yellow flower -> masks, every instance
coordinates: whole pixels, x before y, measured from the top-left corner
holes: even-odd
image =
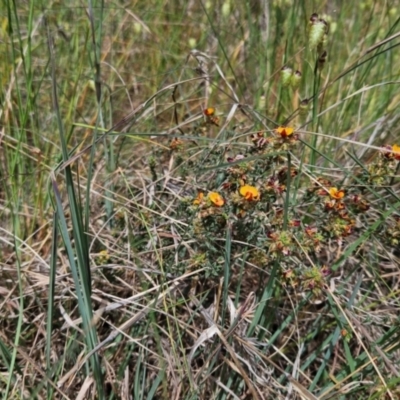
[[[294,129],[290,127],[279,126],[276,130],[275,130],[277,134],[279,134],[282,138],[286,138],[292,135],[294,131]]]
[[[223,206],[225,202],[223,198],[219,193],[215,192],[210,192],[208,195],[209,200],[215,205],[219,207]]]
[[[343,198],[345,194],[346,193],[342,190],[340,190],[335,187],[331,187],[329,190],[329,195],[334,199],[339,200]]]
[[[215,109],[211,107],[207,108],[204,111],[204,115],[209,117],[214,115],[215,113]]]
[[[241,186],[239,190],[240,195],[244,197],[246,200],[251,201],[258,201],[260,197],[260,194],[257,188],[253,186],[247,185],[243,185],[245,186]]]
[[[103,250],[98,254],[99,258],[99,264],[104,264],[109,261],[110,257],[110,256],[107,250]]]
[[[400,161],[400,146],[395,144],[392,146],[392,150],[394,154],[394,157],[395,159]]]
[[[204,193],[203,192],[199,192],[197,198],[193,201],[193,205],[200,205],[202,202],[204,197]]]

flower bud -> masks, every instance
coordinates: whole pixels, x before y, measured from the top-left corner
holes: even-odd
[[[262,96],[260,96],[258,103],[258,109],[262,111],[265,110],[266,104],[266,98],[263,94]]]
[[[324,50],[326,46],[328,37],[329,36],[325,33],[323,36],[323,37],[322,41],[318,44],[317,49],[318,54],[321,54]]]
[[[296,90],[297,90],[300,84],[302,75],[300,71],[298,70],[291,75],[291,81],[290,83],[293,89]]]
[[[313,13],[310,18],[309,23],[312,25],[313,24],[319,19],[319,15],[317,13]]]
[[[326,21],[320,19],[312,23],[309,34],[309,45],[311,49],[315,49],[323,40],[324,36],[327,32],[328,25],[327,25]]]
[[[324,67],[327,57],[327,52],[325,51],[324,50],[320,56],[319,55],[318,62],[318,69],[322,70],[323,66]]]
[[[231,11],[231,5],[229,0],[223,3],[221,11],[223,17],[226,18],[230,15]]]
[[[299,115],[302,117],[304,117],[308,115],[309,109],[309,100],[307,99],[305,99],[301,101],[299,107]]]
[[[289,86],[291,83],[292,72],[293,72],[292,68],[291,68],[287,66],[283,66],[281,70],[281,78],[282,86],[285,87]]]

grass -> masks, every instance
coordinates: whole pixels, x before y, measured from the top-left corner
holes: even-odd
[[[0,385],[3,398],[199,399],[374,399],[399,398],[399,249],[400,233],[399,158],[399,11],[399,2],[272,2],[184,2],[138,1],[128,5],[92,1],[88,3],[17,3],[5,0],[0,14],[1,96],[0,120],[1,282]]]

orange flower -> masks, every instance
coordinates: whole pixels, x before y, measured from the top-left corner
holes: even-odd
[[[204,197],[204,193],[203,192],[199,192],[197,198],[193,201],[193,205],[200,205],[202,202]]]
[[[278,134],[283,138],[286,138],[292,135],[294,131],[294,129],[290,127],[286,127],[282,126],[280,127],[279,127],[274,131]]]
[[[215,192],[210,192],[208,195],[209,200],[215,205],[219,207],[223,206],[225,203],[224,199],[223,198],[219,193]]]
[[[329,190],[329,195],[334,199],[339,200],[343,198],[345,194],[346,193],[342,190],[339,190],[335,187],[331,187]]]
[[[204,111],[204,115],[208,117],[213,116],[215,113],[215,109],[211,107],[207,108]]]
[[[253,186],[247,185],[243,185],[245,186],[241,186],[239,190],[240,195],[244,197],[246,200],[251,201],[258,201],[260,198],[260,194],[257,188]]]
[[[175,150],[182,146],[183,145],[183,141],[182,141],[177,138],[175,138],[171,140],[170,144],[170,148],[171,150]]]
[[[392,147],[393,154],[395,159],[399,161],[400,161],[400,146],[395,144]]]

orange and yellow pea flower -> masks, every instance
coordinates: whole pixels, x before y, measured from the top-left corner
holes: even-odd
[[[193,205],[200,205],[203,201],[204,197],[204,193],[203,192],[199,192],[196,198],[193,202]]]
[[[204,115],[208,117],[210,117],[214,115],[215,113],[215,108],[209,107],[204,110]]]
[[[395,143],[392,147],[392,151],[395,159],[400,161],[400,146],[396,144]]]
[[[290,127],[287,127],[281,126],[277,128],[276,128],[275,132],[283,138],[286,138],[292,135],[294,131],[294,129]]]
[[[246,200],[251,201],[258,201],[260,198],[260,194],[257,188],[253,186],[247,185],[243,185],[245,186],[241,186],[239,190],[240,195],[244,197]]]
[[[345,192],[342,190],[340,190],[335,187],[331,187],[330,189],[329,187],[329,194],[333,199],[338,200],[342,199],[345,195]]]
[[[208,195],[208,199],[216,206],[221,207],[225,204],[225,202],[223,198],[219,193],[215,192],[210,192]]]

